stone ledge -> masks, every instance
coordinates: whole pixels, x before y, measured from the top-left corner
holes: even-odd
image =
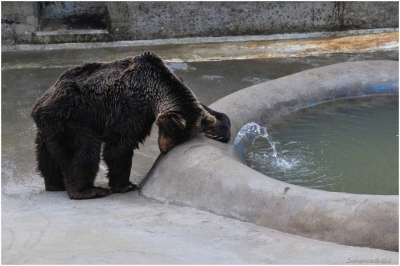
[[[375,39],[380,39],[380,36],[392,36],[390,42],[394,42],[391,47],[385,47],[392,49],[398,49],[398,28],[383,28],[379,29],[366,29],[342,31],[302,33],[292,33],[265,35],[228,36],[218,37],[198,37],[176,38],[163,39],[145,40],[134,40],[124,41],[81,43],[60,43],[56,44],[52,43],[40,44],[28,44],[6,45],[2,45],[2,51],[26,51],[45,50],[49,49],[53,50],[68,49],[89,49],[100,48],[117,47],[166,45],[193,44],[206,44],[229,43],[252,42],[277,41],[301,40],[324,39],[348,37],[350,40],[363,35],[374,35]],[[43,36],[54,35],[58,31],[42,32],[39,31],[35,33]]]
[[[86,35],[86,34],[90,35],[105,34],[109,34],[107,30],[97,30],[91,29],[93,30],[85,29],[83,30],[69,30],[51,31],[39,31],[35,33],[38,36],[44,36],[63,35]]]

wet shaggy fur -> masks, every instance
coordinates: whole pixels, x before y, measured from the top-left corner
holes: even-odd
[[[38,169],[44,178],[46,191],[66,191],[71,199],[86,199],[106,196],[111,192],[125,192],[138,188],[129,181],[134,150],[150,133],[152,125],[155,121],[159,129],[158,143],[161,152],[166,153],[176,145],[189,139],[199,132],[205,132],[207,137],[226,142],[230,140],[230,120],[225,114],[214,111],[200,103],[183,81],[170,71],[159,57],[152,53],[146,52],[141,55],[107,63],[88,63],[66,70],[56,82],[34,105],[31,115],[37,126],[36,153]],[[94,187],[94,181],[98,171],[101,156],[108,168],[109,188]]]

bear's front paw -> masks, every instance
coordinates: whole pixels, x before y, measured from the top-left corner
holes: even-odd
[[[131,191],[139,188],[139,186],[138,185],[131,182],[130,182],[126,184],[121,186],[115,187],[111,187],[111,192],[114,193],[123,193]]]

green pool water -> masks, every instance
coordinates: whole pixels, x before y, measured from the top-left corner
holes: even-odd
[[[273,157],[271,145],[266,138],[257,138],[247,148],[245,156],[248,165],[254,169],[268,176],[288,183],[321,190],[362,194],[399,195],[399,104],[398,97],[385,97],[373,97],[341,100],[334,102],[321,104],[311,108],[307,108],[285,116],[275,121],[268,126],[268,132],[276,147],[278,157]]]

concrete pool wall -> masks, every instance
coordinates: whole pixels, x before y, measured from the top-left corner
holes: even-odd
[[[399,69],[398,62],[388,61],[366,61],[342,63],[305,71],[244,89],[227,96],[210,105],[211,108],[225,113],[230,117],[232,138],[228,144],[219,143],[199,135],[192,140],[176,147],[166,155],[160,155],[142,184],[141,195],[165,203],[188,206],[300,236],[351,246],[359,246],[398,251],[398,233],[399,199],[398,195],[389,196],[377,195],[361,195],[322,191],[300,187],[272,179],[248,167],[242,163],[233,144],[234,139],[239,129],[248,122],[267,124],[283,114],[320,103],[347,97],[357,97],[376,94],[398,95],[398,77]]]

